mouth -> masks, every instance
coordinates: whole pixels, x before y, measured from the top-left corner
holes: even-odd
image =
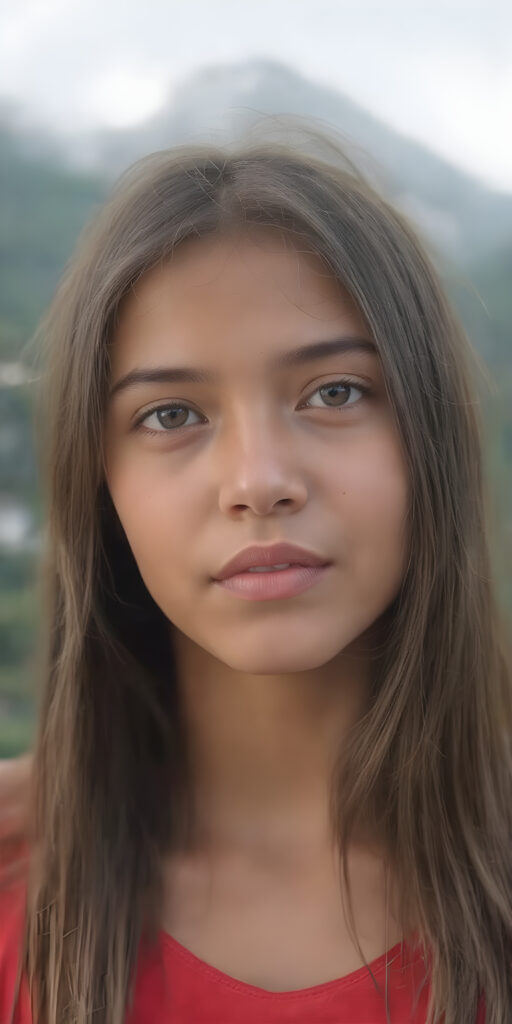
[[[315,552],[289,542],[282,541],[269,545],[252,545],[241,551],[229,560],[215,575],[216,580],[223,581],[236,575],[240,575],[248,571],[255,574],[262,573],[286,572],[293,568],[322,567],[328,560]]]
[[[236,597],[247,600],[271,600],[291,598],[297,596],[323,580],[331,567],[331,563],[312,566],[295,563],[263,567],[252,567],[222,579],[212,581],[218,586]]]

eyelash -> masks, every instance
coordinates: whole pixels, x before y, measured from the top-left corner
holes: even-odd
[[[164,404],[158,405],[147,411],[135,422],[134,429],[142,431],[153,436],[161,436],[166,434],[178,433],[182,430],[190,429],[185,425],[176,428],[156,430],[143,426],[144,421],[152,415],[161,411],[167,411],[170,409],[176,409],[196,411],[190,406],[185,403],[179,402],[168,402]],[[348,386],[361,392],[364,397],[370,392],[370,388],[350,378],[339,378],[321,385],[312,391],[307,400],[320,391],[336,385],[341,385]],[[326,406],[323,408],[339,412],[346,408],[350,408],[359,403],[356,402],[349,406],[333,407]]]

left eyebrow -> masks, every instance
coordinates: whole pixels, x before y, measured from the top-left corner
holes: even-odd
[[[355,336],[314,342],[296,349],[279,354],[271,359],[271,368],[275,371],[306,364],[320,358],[356,351],[360,351],[373,355],[377,355],[377,347],[372,340]],[[150,383],[215,383],[218,379],[218,374],[195,368],[187,368],[156,367],[144,369],[135,369],[119,379],[113,386],[109,395],[110,399],[121,391]]]

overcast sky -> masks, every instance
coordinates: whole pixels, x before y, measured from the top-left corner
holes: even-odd
[[[512,3],[508,0],[402,0],[382,0],[378,3],[321,0],[9,0],[0,12],[0,98],[18,101],[30,114],[60,130],[137,124],[171,98],[177,82],[206,65],[262,57],[281,60],[320,82],[340,89],[394,127],[424,143],[495,188],[512,192]]]

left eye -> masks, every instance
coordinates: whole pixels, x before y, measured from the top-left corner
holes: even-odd
[[[362,394],[367,393],[367,388],[350,380],[337,380],[323,385],[315,390],[312,395],[319,394],[331,404],[326,406],[308,406],[316,408],[324,408],[328,407],[341,409],[348,405],[352,405],[357,403],[344,401],[339,404],[338,399],[345,397],[347,391],[358,391]]]
[[[185,404],[172,403],[154,409],[149,412],[136,423],[136,427],[141,428],[152,434],[177,431],[187,426],[195,425],[186,421],[190,414],[197,417],[197,422],[204,422],[199,413]],[[359,383],[343,379],[326,383],[313,391],[307,400],[302,403],[298,408],[329,408],[341,410],[346,406],[351,406],[358,403],[345,400],[348,392],[358,391],[362,395],[366,394],[369,389]],[[327,404],[321,405],[311,405],[311,398],[318,393]],[[153,427],[145,424],[150,424],[153,419]]]

